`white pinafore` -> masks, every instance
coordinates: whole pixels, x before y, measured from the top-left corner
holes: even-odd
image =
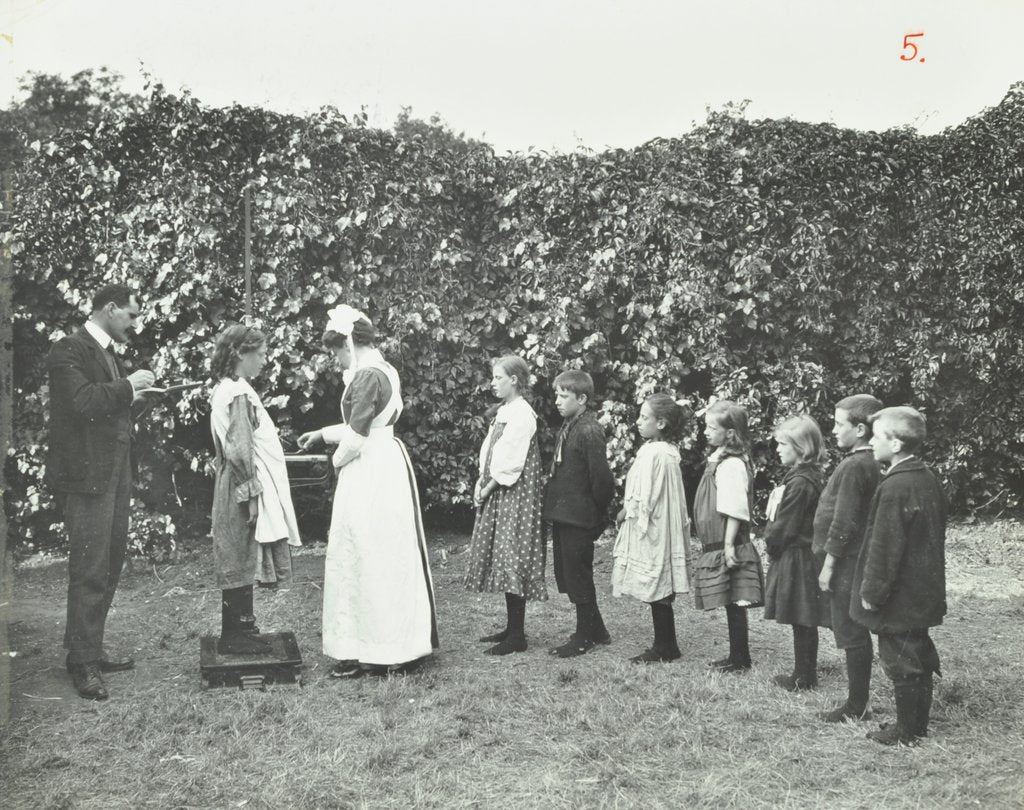
[[[433,590],[415,477],[405,446],[394,435],[392,424],[403,409],[397,370],[381,359],[366,364],[385,373],[391,386],[391,399],[371,423],[369,435],[360,445],[357,456],[339,469],[325,567],[323,618],[323,650],[330,658],[382,665],[403,664],[430,654],[437,643]],[[338,435],[336,428],[324,429],[325,438]]]

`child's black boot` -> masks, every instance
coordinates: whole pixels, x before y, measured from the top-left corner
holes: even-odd
[[[521,652],[527,650],[527,644],[525,634],[525,611],[526,601],[525,597],[506,592],[506,604],[508,617],[505,635],[497,644],[485,650],[485,654],[502,656],[517,652]]]
[[[640,654],[630,658],[631,663],[639,663],[670,662],[681,657],[676,638],[674,620],[674,612],[671,604],[661,603],[651,603],[652,620],[654,628],[654,643],[651,648]]]
[[[570,658],[584,654],[600,643],[605,644],[610,643],[610,637],[605,627],[595,602],[577,602],[575,606],[577,617],[577,624],[576,631],[561,645],[548,650],[550,654],[560,658]]]
[[[774,681],[778,686],[792,692],[814,689],[817,685],[817,664],[818,632],[816,627],[793,625],[794,663],[794,672],[790,675],[776,675]]]
[[[873,649],[870,642],[866,645],[845,650],[846,664],[848,679],[848,698],[844,704],[830,711],[821,713],[820,717],[827,722],[838,723],[847,720],[858,720],[869,719],[871,714],[867,707],[869,697],[871,673],[873,658]]]
[[[736,605],[728,605],[725,607],[727,618],[730,651],[729,656],[712,662],[710,667],[721,672],[739,672],[749,670],[751,666],[751,660],[749,650],[749,638],[747,608]]]
[[[266,654],[270,649],[270,645],[251,633],[255,620],[250,624],[244,620],[252,614],[252,586],[222,590],[222,621],[221,634],[217,642],[217,651],[221,654],[250,655]]]
[[[919,728],[919,712],[920,684],[916,678],[905,680],[894,685],[894,695],[897,719],[895,724],[883,724],[879,730],[867,733],[867,738],[884,745],[915,745],[920,741],[917,732]]]

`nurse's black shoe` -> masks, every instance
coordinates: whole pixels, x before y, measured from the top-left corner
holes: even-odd
[[[332,667],[329,673],[329,677],[333,679],[355,679],[363,676],[366,672],[358,661],[349,660],[345,661],[340,661]]]

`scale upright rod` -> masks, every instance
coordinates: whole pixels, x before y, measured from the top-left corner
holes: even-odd
[[[250,187],[246,185],[243,190],[244,208],[244,264],[245,286],[245,309],[246,323],[251,325],[253,314],[253,309],[251,267],[251,196]]]

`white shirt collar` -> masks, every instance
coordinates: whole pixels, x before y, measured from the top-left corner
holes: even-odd
[[[105,350],[112,344],[113,340],[110,335],[93,321],[87,320],[85,323],[85,329],[100,345]]]

